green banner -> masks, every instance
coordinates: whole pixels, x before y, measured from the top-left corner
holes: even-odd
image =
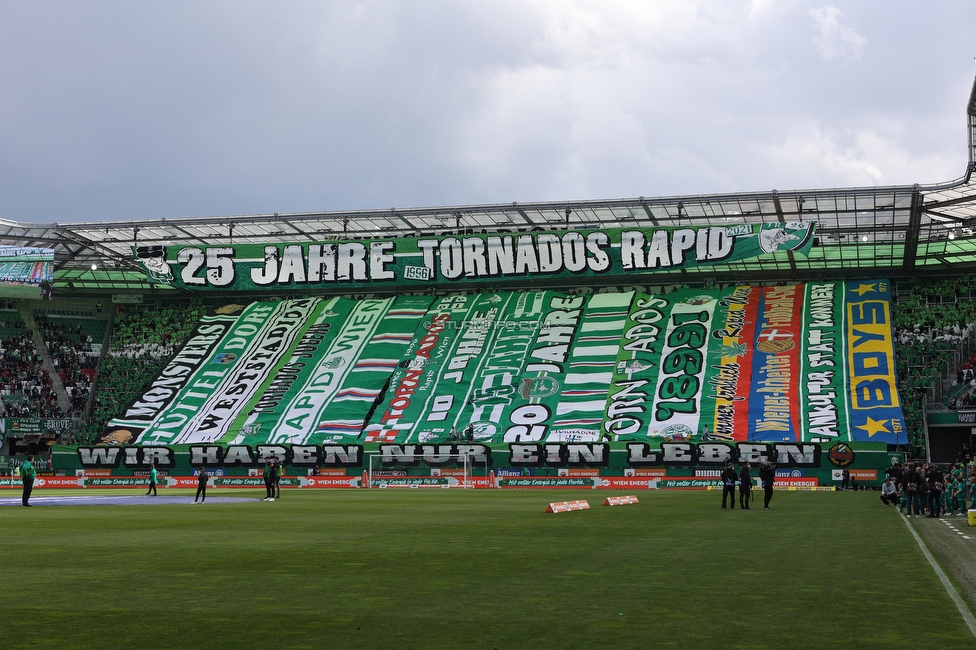
[[[337,240],[308,243],[200,247],[184,246],[152,246],[133,249],[151,282],[193,291],[241,292],[296,290],[337,286],[405,291],[462,283],[489,285],[508,279],[522,282],[545,278],[599,277],[604,281],[640,274],[691,268],[792,252],[807,255],[812,245],[815,223],[791,222],[780,224],[762,224],[715,227],[609,229],[527,233]]]
[[[846,344],[843,317],[845,310],[845,287],[843,282],[816,282],[805,285],[805,303],[803,319],[804,343],[802,358],[802,379],[800,383],[802,416],[801,421],[802,439],[818,442],[827,442],[841,438],[843,432],[850,429],[850,422],[844,372]]]
[[[322,368],[324,359],[323,351],[328,349],[338,336],[341,327],[350,313],[358,305],[355,301],[343,298],[334,298],[325,302],[315,313],[290,354],[281,358],[274,370],[266,379],[259,390],[252,395],[244,412],[240,414],[226,437],[239,433],[234,442],[247,442],[268,437],[261,435],[279,424],[288,405],[292,403],[305,387],[325,379],[329,370]]]
[[[347,373],[342,376],[335,393],[317,414],[314,432],[305,438],[307,444],[354,442],[360,440],[369,415],[374,412],[384,388],[391,380],[391,375],[404,359],[405,351],[413,340],[418,324],[430,317],[426,315],[432,298],[420,296],[398,296],[378,318],[377,322],[360,355]]]
[[[60,434],[68,429],[71,425],[71,420],[67,418],[54,419],[40,418],[14,418],[12,419],[0,419],[0,445],[2,445],[4,436],[15,437],[22,437],[28,435]]]
[[[499,333],[509,326],[518,327],[518,312],[524,313],[525,302],[533,299],[535,294],[514,294],[507,292],[489,292],[480,294],[446,296],[434,302],[405,352],[404,362],[393,373],[383,402],[379,405],[373,422],[367,429],[366,441],[398,441],[423,442],[446,441],[459,436],[458,427],[461,411],[473,397],[478,372],[489,359]]]
[[[523,444],[805,442],[827,443],[857,441],[894,443],[904,439],[904,420],[897,400],[888,283],[882,280],[677,290],[665,296],[617,292],[572,295],[551,291],[457,293],[436,298],[404,295],[383,299],[303,299],[252,303],[237,316],[203,320],[189,343],[102,437],[107,444],[336,445],[383,443],[434,445],[449,443]]]

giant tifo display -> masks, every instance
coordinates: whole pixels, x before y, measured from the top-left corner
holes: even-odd
[[[786,465],[819,466],[820,447],[839,444],[839,454],[865,443],[906,443],[895,372],[888,284],[886,280],[678,290],[663,296],[626,291],[573,295],[551,291],[490,292],[435,297],[402,295],[385,299],[313,298],[256,302],[201,319],[193,335],[151,384],[105,431],[104,442],[130,446],[195,446],[199,457],[239,465],[255,464],[268,444],[318,465],[323,447],[340,450],[341,466],[363,466],[362,449],[395,445],[385,464],[414,464],[408,455],[441,448],[450,457],[459,442],[473,443],[482,460],[489,450],[507,453],[506,465],[559,464],[577,453],[570,465],[610,465],[611,451],[618,451],[623,466],[708,463],[736,459],[736,449],[772,449]]]

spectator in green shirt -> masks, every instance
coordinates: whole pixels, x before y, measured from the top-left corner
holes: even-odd
[[[33,465],[34,455],[29,455],[24,463],[20,467],[20,473],[23,486],[22,505],[26,507],[30,507],[29,501],[36,476],[36,471]]]

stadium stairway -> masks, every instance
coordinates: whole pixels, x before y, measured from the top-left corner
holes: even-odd
[[[52,385],[57,396],[59,406],[64,413],[68,413],[70,409],[70,399],[59,374],[55,369],[52,358],[46,345],[43,336],[38,327],[27,301],[21,300],[18,304],[18,311],[23,321],[31,332],[34,343],[45,369],[52,378]]]
[[[109,354],[114,330],[115,310],[111,309],[108,313],[105,332],[96,367],[95,374],[89,394],[88,400],[84,408],[82,416],[83,420],[87,422],[91,416],[94,405],[104,361]]]

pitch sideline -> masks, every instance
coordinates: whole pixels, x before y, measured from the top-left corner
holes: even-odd
[[[903,513],[899,513],[908,528],[918,544],[923,554],[930,564],[941,581],[951,599],[952,599],[974,637],[976,637],[976,618],[962,598],[955,589],[946,575],[929,551],[921,538]]]

